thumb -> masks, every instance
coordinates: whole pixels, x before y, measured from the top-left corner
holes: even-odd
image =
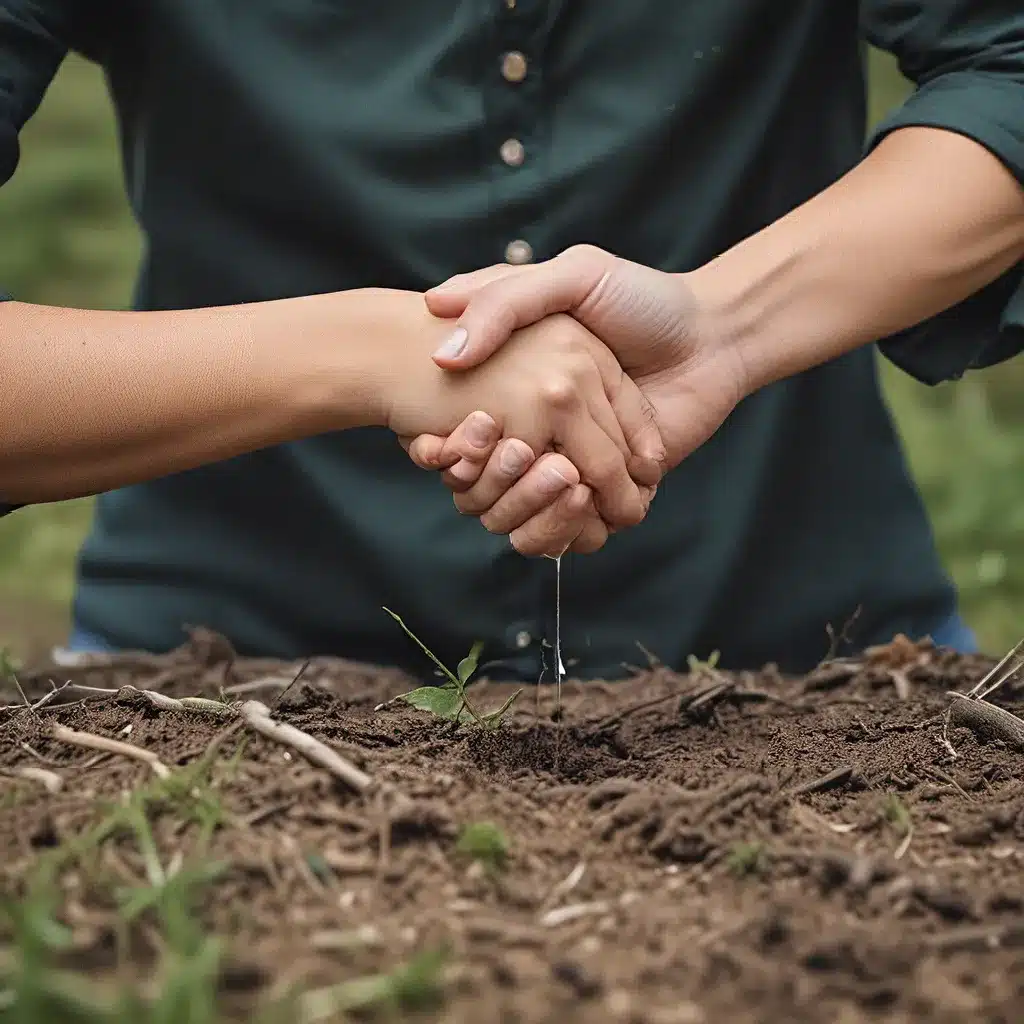
[[[498,264],[470,272],[455,275],[424,293],[426,305],[432,314],[443,319],[453,319],[461,315],[472,296],[485,285],[505,277],[521,273],[524,268],[505,264]]]
[[[570,312],[584,301],[594,282],[582,274],[572,259],[557,257],[545,263],[501,276],[471,293],[452,335],[433,355],[435,363],[444,369],[463,370],[479,365],[500,348],[516,330],[532,325],[555,313]]]
[[[415,437],[399,437],[399,442],[415,465],[422,469],[431,470],[437,470],[448,469],[458,461],[459,455],[445,452],[447,437],[426,434]]]

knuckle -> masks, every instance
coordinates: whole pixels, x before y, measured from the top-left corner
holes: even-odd
[[[563,255],[566,260],[570,259],[578,263],[589,265],[604,259],[605,253],[598,247],[588,243],[577,243],[566,249]]]
[[[549,376],[543,383],[541,390],[542,397],[546,405],[555,410],[565,412],[575,409],[580,399],[577,383],[568,373]]]
[[[601,489],[607,490],[617,487],[629,478],[625,468],[625,461],[621,455],[609,452],[608,454],[594,457],[588,466],[587,475],[591,484]]]
[[[484,295],[489,301],[486,315],[489,322],[493,322],[503,336],[510,334],[516,329],[518,321],[517,311],[514,305],[506,298],[495,299],[492,292]],[[489,285],[488,289],[500,288],[502,284],[500,280]]]

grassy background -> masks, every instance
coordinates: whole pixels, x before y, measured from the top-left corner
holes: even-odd
[[[924,492],[944,555],[962,591],[966,616],[992,651],[1008,648],[1020,635],[1019,609],[1024,591],[1024,407],[1018,398],[1024,389],[1024,361],[1017,361],[955,385],[927,390],[885,364],[885,382],[918,482]],[[16,177],[0,194],[0,283],[21,299],[55,304],[114,308],[127,305],[140,242],[122,192],[113,122],[99,72],[79,61],[68,61],[23,137],[23,160]],[[71,590],[74,554],[88,522],[89,501],[28,509],[0,522],[0,643],[8,641],[16,651],[54,640],[63,629]],[[902,98],[907,88],[888,59],[872,55],[872,114],[875,118]]]

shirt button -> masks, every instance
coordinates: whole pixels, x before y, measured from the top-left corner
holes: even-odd
[[[502,75],[509,83],[520,83],[526,76],[528,64],[525,55],[518,51],[510,51],[503,56],[502,63]]]
[[[532,636],[528,631],[522,630],[517,633],[515,637],[515,643],[517,648],[522,649],[529,647],[532,642]]]
[[[533,258],[533,250],[529,243],[524,240],[518,239],[508,243],[505,250],[505,259],[506,263],[514,265],[522,265],[532,262]]]
[[[524,162],[525,156],[525,150],[523,144],[517,139],[508,139],[501,145],[500,150],[501,158],[506,165],[513,167],[518,167]]]

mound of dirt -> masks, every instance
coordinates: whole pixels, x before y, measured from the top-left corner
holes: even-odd
[[[174,939],[156,904],[126,913],[124,894],[195,877],[194,911],[206,932],[225,940],[214,983],[223,1020],[254,1020],[259,1009],[304,992],[288,1020],[334,1020],[346,1004],[372,1014],[379,1001],[345,982],[384,975],[385,1019],[469,1022],[668,1024],[1019,1020],[1024,1000],[1024,757],[1009,735],[987,733],[963,713],[947,721],[951,690],[967,691],[991,665],[906,640],[789,680],[774,672],[727,674],[705,666],[686,676],[655,667],[621,683],[566,683],[557,715],[551,687],[528,688],[496,731],[445,722],[389,699],[416,684],[399,673],[323,658],[301,666],[236,658],[223,639],[199,630],[184,648],[164,657],[123,655],[71,667],[43,666],[20,679],[32,708],[10,693],[0,714],[0,887],[29,903],[44,884],[70,937],[48,969],[88,979],[101,994],[129,981],[151,994]],[[269,737],[238,712],[262,701],[274,721],[312,736],[356,773],[346,781],[290,743],[295,735]],[[26,952],[12,926],[0,924],[0,998]],[[479,708],[494,709],[512,690],[482,681],[469,690]],[[1011,711],[1022,694],[1009,685],[997,697]],[[473,847],[464,830],[473,825],[489,842]],[[132,745],[97,750],[96,737]]]

